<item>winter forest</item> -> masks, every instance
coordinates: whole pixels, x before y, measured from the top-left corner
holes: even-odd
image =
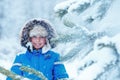
[[[56,38],[57,44],[57,46],[52,50],[59,52],[61,56],[61,59],[64,64],[69,75],[69,80],[120,80],[120,31],[120,0],[28,0],[0,0],[0,80],[5,80],[6,78],[6,74],[8,74],[4,71],[10,70],[11,67],[13,62],[16,55],[17,54],[25,51],[25,50],[20,44],[20,33],[21,29],[25,23],[27,21],[34,18],[41,18],[48,19],[54,26],[58,35],[57,40]],[[28,80],[26,79],[20,79],[23,80]]]

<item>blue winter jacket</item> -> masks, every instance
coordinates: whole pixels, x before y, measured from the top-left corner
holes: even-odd
[[[40,50],[34,50],[31,52],[27,50],[26,53],[17,55],[15,59],[14,63],[11,69],[11,71],[15,72],[17,74],[33,80],[41,80],[40,78],[33,74],[31,74],[27,72],[21,70],[20,68],[23,64],[23,66],[28,66],[35,69],[36,70],[42,72],[47,79],[50,80],[56,80],[64,78],[68,78],[68,74],[66,72],[64,65],[60,63],[60,58],[59,54],[56,53],[52,51],[48,51],[48,52],[44,54],[40,53],[42,52],[41,48]],[[9,78],[5,79],[8,80],[12,80]]]

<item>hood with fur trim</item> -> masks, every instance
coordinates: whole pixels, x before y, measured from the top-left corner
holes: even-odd
[[[54,48],[56,45],[56,43],[52,42],[52,38],[53,40],[56,36],[55,30],[53,29],[51,24],[49,24],[51,23],[46,20],[42,19],[38,20],[39,19],[34,19],[29,21],[24,25],[24,27],[22,29],[21,34],[21,38],[20,43],[21,41],[21,46],[28,48],[27,47],[27,43],[29,42],[30,36],[34,36],[36,34],[40,34],[42,36],[46,37],[49,41],[51,48]],[[34,33],[37,29],[39,32]],[[41,29],[42,32],[40,32]],[[36,30],[35,28],[36,26]]]

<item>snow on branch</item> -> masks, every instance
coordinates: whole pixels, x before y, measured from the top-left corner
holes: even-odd
[[[97,50],[102,48],[106,46],[110,47],[114,49],[120,54],[120,33],[116,35],[117,36],[111,37],[105,36],[101,38],[96,40],[94,45],[94,49]]]
[[[61,17],[67,13],[69,12],[76,11],[81,12],[88,8],[90,5],[90,4],[94,2],[94,0],[69,0],[62,2],[56,5],[54,9],[55,13],[60,17]]]
[[[68,11],[67,11],[69,7],[71,4],[76,2],[76,0],[67,0],[69,1],[65,1],[61,3],[56,5],[54,9],[54,10],[57,15],[57,16],[61,17],[65,15]]]
[[[0,66],[0,73],[2,73],[2,74],[7,76],[11,78],[13,80],[31,80],[26,78],[25,78],[16,74],[15,73],[8,70]]]
[[[1,72],[4,76],[5,75],[13,80],[32,80],[27,78],[26,78],[16,74],[16,73],[10,71],[0,66],[0,74]],[[32,68],[25,66],[21,66],[20,68],[21,70],[29,73],[34,74],[40,78],[40,79],[45,80],[49,80],[42,74],[44,73],[39,72],[36,70]]]
[[[36,70],[32,68],[24,66],[21,66],[20,69],[29,73],[35,74],[37,76],[41,79],[44,80],[48,80],[44,75],[43,73],[39,72]]]

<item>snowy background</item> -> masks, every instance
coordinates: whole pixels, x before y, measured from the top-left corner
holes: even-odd
[[[120,4],[120,0],[33,0],[28,0],[30,1],[24,0],[11,0],[13,1],[5,0],[0,0],[0,66],[1,66],[9,70],[11,66],[17,53],[24,52],[25,49],[20,46],[19,40],[20,36],[19,35],[21,28],[25,23],[28,20],[34,18],[44,18],[49,20],[54,24],[54,28],[55,28],[59,36],[58,40],[59,42],[57,46],[54,50],[59,52],[61,54],[62,60],[64,63],[70,78],[70,80],[120,80],[120,31],[120,21]],[[0,73],[0,80],[5,80],[6,76]]]

